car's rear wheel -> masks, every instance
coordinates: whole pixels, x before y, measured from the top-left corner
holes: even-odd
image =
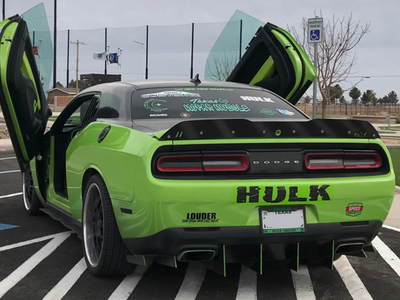
[[[100,175],[93,175],[89,180],[86,186],[82,215],[82,240],[85,259],[89,270],[93,275],[100,276],[112,276],[125,275],[129,273],[133,270],[134,266],[126,261],[126,256],[129,252],[122,240],[116,223],[110,198],[105,184]]]
[[[26,210],[29,215],[35,215],[40,213],[40,209],[42,206],[38,197],[35,191],[30,165],[28,164],[23,175],[23,198],[24,206]]]

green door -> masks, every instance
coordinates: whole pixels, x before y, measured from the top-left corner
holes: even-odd
[[[293,104],[297,103],[316,77],[316,72],[312,63],[303,49],[288,32],[268,22],[264,27],[260,27],[255,36],[250,42],[246,51],[226,81],[237,82],[260,86],[274,92]]]
[[[44,145],[44,134],[48,118],[51,114],[40,80],[35,60],[26,22],[18,15],[5,20],[0,23],[0,37],[1,41],[0,48],[0,79],[1,83],[0,94],[0,103],[2,110],[10,135],[11,139],[19,164],[21,171],[24,171],[26,166],[32,158],[39,154]]]

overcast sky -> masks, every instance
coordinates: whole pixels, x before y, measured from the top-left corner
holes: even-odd
[[[337,0],[333,1],[311,0],[274,0],[201,0],[197,1],[181,0],[154,0],[150,1],[124,0],[105,1],[101,0],[58,0],[57,9],[57,23],[58,31],[92,29],[132,27],[140,27],[146,25],[179,25],[195,23],[214,23],[227,22],[236,10],[240,10],[264,22],[270,22],[284,28],[291,26],[299,27],[303,17],[310,18],[322,14],[325,20],[334,17],[348,17],[351,13],[354,21],[359,21],[363,25],[367,22],[371,22],[370,31],[358,45],[355,49],[358,57],[357,64],[353,69],[354,75],[351,79],[354,83],[365,77],[357,86],[362,91],[373,89],[379,98],[394,90],[400,97],[400,0]],[[5,0],[5,11],[6,17],[16,14],[21,14],[38,4],[44,2],[51,30],[53,29],[54,5],[54,0]],[[222,30],[223,26],[215,26]]]

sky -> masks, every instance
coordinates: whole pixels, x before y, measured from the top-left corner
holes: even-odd
[[[136,0],[115,0],[111,2],[102,0],[57,0],[57,18],[58,44],[67,39],[67,29],[71,31],[70,41],[80,39],[87,44],[80,47],[80,73],[104,72],[104,63],[93,61],[92,52],[104,52],[104,28],[108,28],[110,52],[116,52],[118,47],[122,49],[120,70],[115,65],[109,66],[109,73],[121,72],[123,80],[134,80],[143,78],[144,50],[140,43],[144,41],[145,25],[149,25],[150,31],[149,38],[157,36],[157,41],[149,44],[150,55],[149,72],[151,76],[152,66],[163,64],[168,71],[153,69],[153,78],[188,76],[187,62],[183,71],[174,57],[182,55],[182,60],[188,60],[186,52],[190,51],[190,25],[195,22],[196,30],[195,66],[200,74],[204,74],[202,66],[213,43],[235,11],[239,10],[263,22],[269,22],[284,28],[295,26],[299,29],[303,18],[323,17],[324,20],[351,16],[362,25],[371,22],[369,31],[355,48],[358,63],[353,67],[351,76],[343,87],[348,88],[357,83],[357,87],[363,92],[368,89],[374,90],[379,98],[394,90],[400,97],[400,0],[338,0],[334,1],[312,0],[268,0],[203,0],[199,1],[177,0],[154,0],[150,1]],[[5,0],[5,17],[22,13],[43,2],[47,13],[50,30],[54,29],[54,0]],[[66,78],[66,42],[57,47],[57,80],[64,84]],[[70,79],[75,79],[76,46],[70,47]],[[172,45],[178,45],[184,40],[185,45],[178,49]]]

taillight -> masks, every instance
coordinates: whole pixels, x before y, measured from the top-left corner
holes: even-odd
[[[214,155],[202,155],[187,155],[165,156],[158,158],[157,165],[157,170],[161,172],[215,172],[246,171],[248,168],[248,157],[244,154],[232,154],[226,155],[222,154]]]
[[[347,169],[374,169],[378,168],[382,165],[382,161],[380,156],[376,153],[345,153],[315,153],[307,154],[305,158],[305,164],[306,168],[310,170]]]

